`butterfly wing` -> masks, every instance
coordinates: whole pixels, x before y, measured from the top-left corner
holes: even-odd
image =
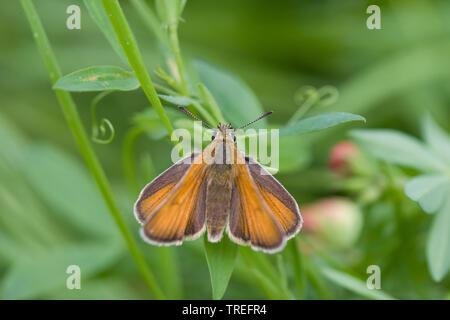
[[[187,164],[182,160],[174,165],[160,176],[162,181],[167,181],[167,183],[161,183],[161,187],[151,187],[156,180],[147,186],[143,191],[135,206],[136,215],[144,218],[141,234],[145,240],[153,244],[164,245],[181,244],[184,238],[192,239],[198,237],[204,231],[205,211],[205,179],[207,165],[201,161],[197,163],[198,156],[193,155],[191,164]],[[174,167],[173,176],[168,171]],[[162,177],[167,172],[167,177]],[[189,165],[183,168],[177,165],[184,166]],[[181,175],[182,168],[184,172]],[[149,197],[145,197],[148,193]]]
[[[278,221],[265,202],[251,174],[247,163],[239,161],[235,165],[235,175],[231,203],[230,215],[227,230],[229,237],[234,241],[240,244],[250,244],[253,249],[268,252],[276,252],[280,250],[284,247],[286,238],[282,226]]]
[[[264,201],[276,219],[282,227],[284,232],[288,238],[293,237],[301,229],[302,221],[298,205],[295,200],[281,184],[265,169],[257,162],[246,156],[246,163],[252,177]]]
[[[168,196],[175,186],[183,177],[191,166],[195,157],[199,155],[199,153],[194,153],[189,156],[182,159],[177,162],[162,173],[151,182],[144,187],[139,196],[134,206],[135,217],[140,223],[144,223],[149,214]]]

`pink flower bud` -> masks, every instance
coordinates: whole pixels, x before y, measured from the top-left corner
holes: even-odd
[[[341,141],[331,148],[329,159],[328,166],[331,171],[339,175],[345,176],[351,174],[350,161],[355,158],[360,154],[360,151],[356,145],[356,144],[351,141]]]
[[[352,246],[357,240],[361,232],[363,221],[361,212],[356,204],[349,200],[342,198],[333,197],[320,200],[310,205],[305,206],[301,208],[303,219],[303,230],[312,235],[325,245],[340,249]]]

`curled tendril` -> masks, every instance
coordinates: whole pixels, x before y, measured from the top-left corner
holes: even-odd
[[[108,119],[104,118],[101,119],[100,124],[98,124],[97,119],[96,111],[97,105],[100,101],[102,99],[113,91],[104,91],[97,95],[93,100],[91,104],[91,108],[92,130],[92,135],[91,139],[95,142],[101,144],[107,144],[111,142],[114,138],[115,132],[114,128],[112,124]],[[105,139],[99,138],[102,136],[106,136],[107,130],[108,128],[111,133],[110,136]]]
[[[303,86],[297,89],[294,95],[294,101],[297,105],[301,106],[302,105],[308,101],[317,101],[318,97],[318,92],[316,88],[312,86],[306,85],[308,86]]]
[[[320,107],[328,106],[336,102],[339,96],[339,93],[336,87],[327,85],[318,89],[312,86],[304,86],[299,88],[294,95],[294,101],[299,107],[298,109],[291,118],[289,122],[297,121],[303,116],[313,107],[319,106]]]

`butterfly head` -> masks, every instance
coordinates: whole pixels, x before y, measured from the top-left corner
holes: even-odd
[[[231,123],[223,124],[219,123],[215,132],[211,139],[214,141],[220,141],[226,143],[236,143],[236,138]],[[210,125],[199,119],[183,106],[177,107],[194,119],[201,122],[206,128],[212,129]],[[256,119],[238,128],[240,129],[244,128],[265,117],[273,113],[270,111],[262,115]]]
[[[235,134],[231,124],[223,124],[219,123],[216,131],[212,137],[212,140],[227,142],[235,142],[236,140]]]

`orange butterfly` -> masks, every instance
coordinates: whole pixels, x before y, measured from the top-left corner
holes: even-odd
[[[194,153],[176,163],[157,177],[142,190],[134,206],[135,216],[142,225],[141,236],[151,244],[162,245],[180,245],[185,240],[197,239],[207,229],[209,242],[219,242],[225,230],[232,241],[242,245],[250,245],[253,249],[271,253],[279,251],[285,246],[286,240],[294,236],[301,228],[302,220],[297,203],[282,185],[259,164],[239,151],[236,146],[234,131],[230,125],[219,124],[212,141],[201,153]],[[270,114],[269,112],[240,128],[242,128]],[[197,120],[185,107],[179,107],[184,111]]]

